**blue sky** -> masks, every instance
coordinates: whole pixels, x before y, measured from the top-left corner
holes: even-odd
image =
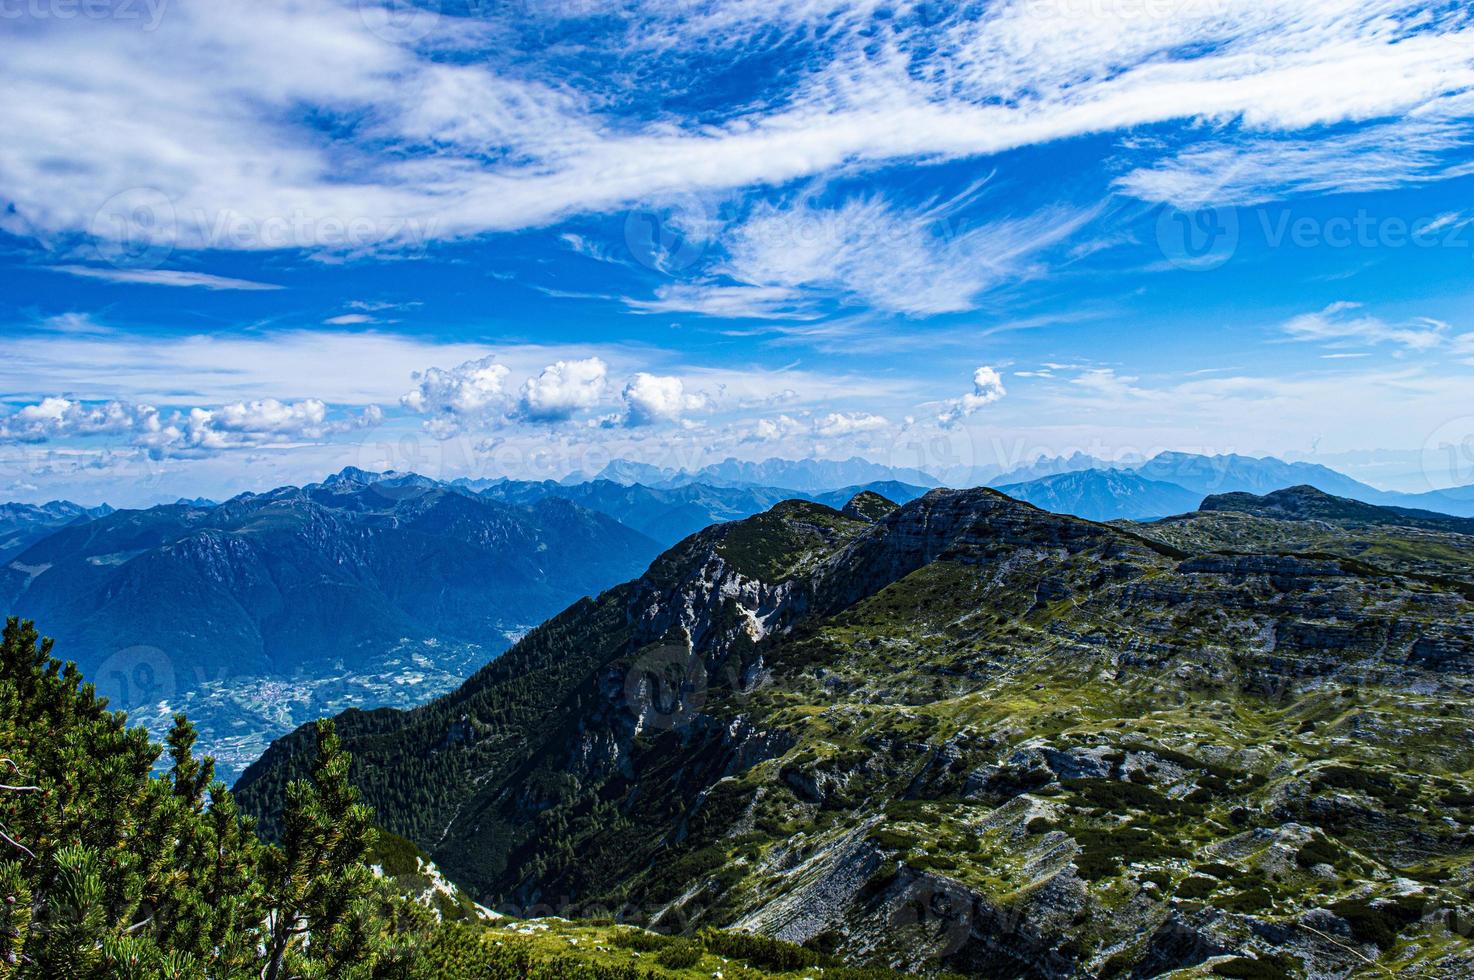
[[[1383,487],[1416,490],[1474,481],[1474,150],[1474,16],[1464,5],[1328,0],[1039,0],[985,4],[523,0],[206,3],[202,0],[30,1],[4,8],[0,116],[0,497],[135,503],[308,481],[347,464],[455,475],[557,477],[624,456],[675,468],[719,459],[859,455],[971,482],[1046,453],[1128,458],[1164,450],[1266,454],[1325,462]]]

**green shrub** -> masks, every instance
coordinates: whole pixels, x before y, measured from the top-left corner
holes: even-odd
[[[1176,893],[1180,898],[1195,899],[1204,898],[1210,894],[1217,888],[1219,883],[1211,878],[1193,875],[1187,878],[1177,886]]]
[[[671,942],[657,954],[655,960],[658,965],[673,969],[686,969],[696,966],[701,960],[705,952],[704,947],[698,942],[690,940],[677,940]]]
[[[1420,918],[1427,901],[1419,896],[1398,896],[1391,899],[1375,902],[1364,899],[1347,899],[1331,906],[1331,911],[1349,924],[1354,937],[1361,942],[1371,942],[1384,951],[1394,945],[1399,932]]]
[[[710,952],[729,959],[740,960],[753,967],[780,972],[793,971],[832,964],[834,960],[820,952],[758,934],[735,931],[707,929],[700,933],[699,939]]]
[[[1237,957],[1214,966],[1212,971],[1215,975],[1243,980],[1293,980],[1297,973],[1293,971],[1293,959],[1282,954],[1276,956],[1259,958]]]

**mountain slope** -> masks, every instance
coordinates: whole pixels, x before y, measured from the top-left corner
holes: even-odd
[[[1025,483],[997,487],[1000,492],[1050,511],[1100,521],[1124,518],[1140,520],[1162,517],[1196,509],[1203,496],[1175,484],[1147,479],[1128,471],[1090,469],[1049,476]]]
[[[1238,976],[1344,976],[1373,959],[1410,975],[1452,976],[1474,964],[1467,939],[1449,931],[1474,879],[1473,751],[1465,735],[1474,713],[1474,603],[1447,585],[1325,555],[1219,554],[1151,540],[1143,527],[1110,527],[1043,512],[991,491],[936,491],[874,520],[799,501],[697,534],[661,556],[643,577],[568,608],[450,695],[414,711],[348,712],[338,724],[357,761],[354,777],[390,828],[413,839],[480,900],[505,905],[623,906],[674,929],[731,924],[881,965],[938,966],[980,976],[1157,976],[1179,968],[1230,963]],[[279,741],[237,785],[242,800],[271,826],[285,781],[306,766],[305,732]]]

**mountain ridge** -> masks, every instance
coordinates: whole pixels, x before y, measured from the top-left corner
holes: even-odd
[[[1147,977],[1249,951],[1335,975],[1397,951],[1403,919],[1372,936],[1364,910],[1416,897],[1419,910],[1461,901],[1436,875],[1468,880],[1474,843],[1457,811],[1474,751],[1461,741],[1474,684],[1474,605],[1457,590],[1348,557],[1263,550],[1235,554],[1152,539],[1154,525],[1110,526],[1049,513],[991,490],[935,490],[874,520],[802,500],[691,536],[657,558],[643,576],[566,609],[444,698],[408,712],[349,713],[338,721],[357,763],[354,778],[391,828],[424,846],[450,875],[487,904],[629,905],[668,929],[731,924],[790,941],[829,944],[852,960],[990,975],[1076,976],[1123,970]],[[236,786],[243,804],[272,826],[271,802],[303,763],[301,732],[275,744]],[[1430,962],[1457,963],[1468,947],[1434,933],[1412,945]],[[1375,743],[1344,734],[1390,711]],[[1365,889],[1315,871],[1320,862],[1346,869]],[[1299,921],[1347,939],[1325,943]],[[1427,713],[1426,703],[1453,705],[1448,717]]]

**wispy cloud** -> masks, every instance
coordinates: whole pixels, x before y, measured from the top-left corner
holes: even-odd
[[[711,317],[774,320],[813,320],[821,315],[808,304],[799,290],[784,286],[732,285],[710,283],[678,283],[662,285],[656,289],[654,299],[625,298],[624,303],[635,312],[652,314],[692,313]]]
[[[59,272],[78,277],[116,283],[135,284],[190,288],[201,288],[209,290],[270,291],[283,289],[280,285],[193,272],[162,269],[139,269],[99,267],[75,265],[57,265],[46,267],[49,271]]]
[[[1461,122],[1412,118],[1333,135],[1318,135],[1312,138],[1277,137],[1241,132],[1219,144],[1195,145],[1151,164],[1133,170],[1116,181],[1121,190],[1143,200],[1169,203],[1182,210],[1227,206],[1249,206],[1300,194],[1365,192],[1448,178],[1467,172],[1467,166],[1453,152],[1469,148],[1468,126]]]
[[[723,234],[729,255],[717,268],[733,279],[770,290],[819,292],[885,312],[922,316],[973,309],[979,295],[1003,282],[1025,277],[1040,253],[1076,232],[1096,213],[1093,209],[1055,209],[1023,217],[1004,217],[977,225],[963,215],[976,194],[967,193],[952,199],[905,208],[878,196],[854,197],[832,207],[816,206],[801,200],[757,206],[749,216]]]
[[[483,20],[434,14],[415,37],[368,5],[260,0],[247,10],[219,4],[179,5],[149,33],[126,24],[36,20],[6,46],[0,184],[14,208],[2,219],[7,230],[51,239],[77,233],[160,248],[321,249],[350,253],[543,225],[564,215],[609,211],[680,195],[754,188],[902,161],[976,158],[1068,138],[1167,123],[1192,123],[1201,139],[1318,134],[1318,127],[1367,125],[1397,115],[1451,123],[1467,119],[1474,72],[1468,11],[1407,0],[1282,0],[1237,4],[997,4],[976,15],[909,4],[792,2],[754,7],[647,2],[629,5],[604,33],[580,33],[580,57],[528,58],[546,49],[547,23],[531,30],[523,6],[495,7]],[[667,107],[698,102],[712,60],[781,47],[803,70],[796,85],[763,86],[722,110],[682,114]],[[1139,175],[1127,185],[1141,193],[1182,195],[1223,165],[1224,156],[1190,155]],[[1413,169],[1436,174],[1437,135],[1414,145]],[[1310,183],[1328,180],[1324,166],[1284,145],[1279,157],[1314,164]],[[955,294],[938,288],[931,305],[951,306]],[[1283,166],[1264,179],[1283,184]]]
[[[1299,315],[1285,322],[1281,329],[1288,339],[1298,341],[1319,343],[1334,347],[1389,344],[1412,351],[1427,351],[1444,345],[1450,340],[1449,324],[1430,318],[1417,318],[1403,323],[1391,324],[1380,318],[1363,312],[1361,304],[1343,301],[1331,304],[1318,312]]]

